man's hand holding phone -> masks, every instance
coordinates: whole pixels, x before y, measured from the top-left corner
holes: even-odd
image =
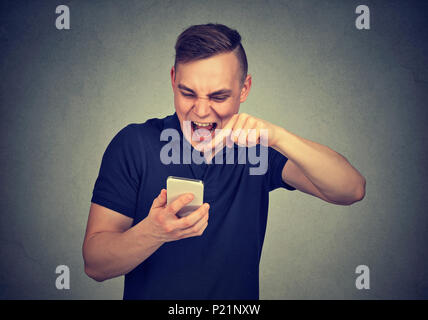
[[[156,238],[163,242],[168,242],[202,235],[208,224],[209,212],[209,204],[205,203],[197,209],[188,215],[182,218],[178,218],[176,214],[193,200],[194,195],[190,193],[186,193],[181,195],[171,203],[167,205],[167,190],[162,189],[158,197],[154,199],[149,213],[147,219],[149,223],[151,236]]]

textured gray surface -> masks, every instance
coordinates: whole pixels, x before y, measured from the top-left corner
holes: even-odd
[[[428,85],[426,1],[364,1],[371,8],[371,31],[358,31],[354,25],[357,1],[65,1],[71,12],[71,31],[58,31],[54,26],[56,1],[30,2],[2,1],[0,33],[0,103],[1,109],[0,182],[0,299],[121,299],[123,287],[123,278],[97,283],[84,274],[81,250],[93,185],[97,176],[102,155],[110,139],[128,123],[141,122],[153,117],[162,117],[173,112],[173,102],[169,76],[174,54],[173,48],[177,35],[190,24],[220,22],[235,28],[241,33],[249,62],[249,71],[253,76],[252,92],[241,110],[273,122],[300,136],[325,144],[345,156],[367,178],[367,194],[363,201],[349,207],[335,206],[296,191],[276,190],[271,196],[268,225],[260,272],[260,294],[262,299],[332,299],[428,298],[428,218],[424,207],[427,187],[427,99]],[[361,264],[369,265],[371,273],[371,290],[360,291],[355,288],[355,267]],[[55,267],[61,264],[69,265],[71,271],[70,290],[55,289]]]

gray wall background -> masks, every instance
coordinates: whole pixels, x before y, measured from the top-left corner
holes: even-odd
[[[425,207],[427,184],[427,110],[428,86],[427,1],[130,1],[1,1],[0,12],[0,104],[1,108],[0,183],[0,299],[122,299],[123,277],[97,284],[84,274],[81,251],[92,191],[104,150],[114,135],[129,123],[139,123],[153,117],[163,117],[173,112],[173,98],[168,75],[173,62],[175,39],[182,30],[192,24],[215,22],[227,24],[241,32],[249,61],[249,71],[253,76],[253,87],[248,100],[241,106],[241,110],[277,124],[298,135],[329,146],[346,157],[367,178],[367,194],[363,201],[351,206],[336,206],[299,192],[274,191],[271,196],[268,225],[260,270],[260,295],[262,299],[428,299],[428,219]],[[367,4],[371,11],[371,30],[361,32],[355,28],[355,7],[360,4]],[[55,7],[60,4],[68,4],[71,14],[71,30],[58,31],[55,27]],[[55,267],[61,264],[69,266],[71,271],[70,290],[55,289]],[[366,264],[370,269],[371,289],[359,291],[355,287],[355,267]]]

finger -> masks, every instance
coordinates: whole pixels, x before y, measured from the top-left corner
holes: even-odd
[[[188,193],[184,194],[179,196],[179,197],[166,207],[167,210],[169,214],[174,215],[184,207],[188,204],[194,199],[194,195],[191,193]]]
[[[247,144],[247,131],[244,129],[239,129],[239,134],[237,138],[235,143],[239,146],[245,147]]]
[[[232,148],[234,144],[233,140],[231,138],[229,134],[226,138],[226,145],[228,148]]]
[[[238,120],[240,118],[241,114],[236,114],[231,117],[231,118],[226,124],[223,128],[224,129],[231,129],[233,128],[235,124]]]
[[[261,123],[255,118],[251,116],[247,116],[247,119],[243,125],[241,130],[237,138],[235,138],[235,141],[238,145],[252,147],[260,143],[260,130],[262,127]]]
[[[231,136],[233,141],[236,143],[238,143],[239,137],[242,135],[240,134],[245,134],[243,129],[244,129],[246,121],[248,120],[248,115],[244,114],[241,114],[239,118],[236,122],[232,129],[232,131],[233,131]]]
[[[212,148],[216,148],[216,151],[219,147],[221,149],[224,145],[228,145],[228,141],[230,141],[230,137],[231,135],[232,129],[228,128],[224,129],[225,128],[221,129],[219,134],[215,136],[215,138],[212,144]]]
[[[268,134],[268,130],[266,129],[260,129],[259,143],[264,146],[269,146]]]
[[[246,147],[247,146],[248,136],[251,125],[249,122],[251,121],[251,119],[247,119],[242,128],[237,130],[239,134],[237,134],[236,142],[234,142],[238,144],[238,146]]]
[[[225,143],[225,139],[227,142],[227,138],[231,136],[232,129],[239,117],[239,114],[234,114],[231,118],[222,129],[220,129],[216,130],[216,133],[215,138],[208,142],[210,146],[212,149],[216,147],[221,144],[224,145]]]
[[[190,214],[185,217],[175,221],[174,226],[177,229],[185,230],[192,227],[197,223],[208,215],[209,209],[209,204],[205,203],[196,210]]]
[[[162,189],[159,195],[154,199],[152,204],[152,208],[158,208],[166,206],[167,198],[166,194],[168,192],[164,189]]]
[[[188,228],[181,231],[179,235],[179,238],[183,238],[201,235],[207,226],[208,224],[208,218],[209,217],[205,216],[192,226]]]
[[[248,147],[252,147],[256,145],[259,141],[259,130],[257,129],[251,128],[253,129],[248,129],[247,139]]]

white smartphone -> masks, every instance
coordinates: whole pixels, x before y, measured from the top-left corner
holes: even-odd
[[[167,179],[167,204],[169,204],[179,197],[181,195],[187,193],[191,193],[194,195],[194,199],[186,206],[181,209],[177,214],[178,217],[184,217],[200,207],[203,203],[203,199],[204,187],[203,181],[193,179],[170,176]]]

